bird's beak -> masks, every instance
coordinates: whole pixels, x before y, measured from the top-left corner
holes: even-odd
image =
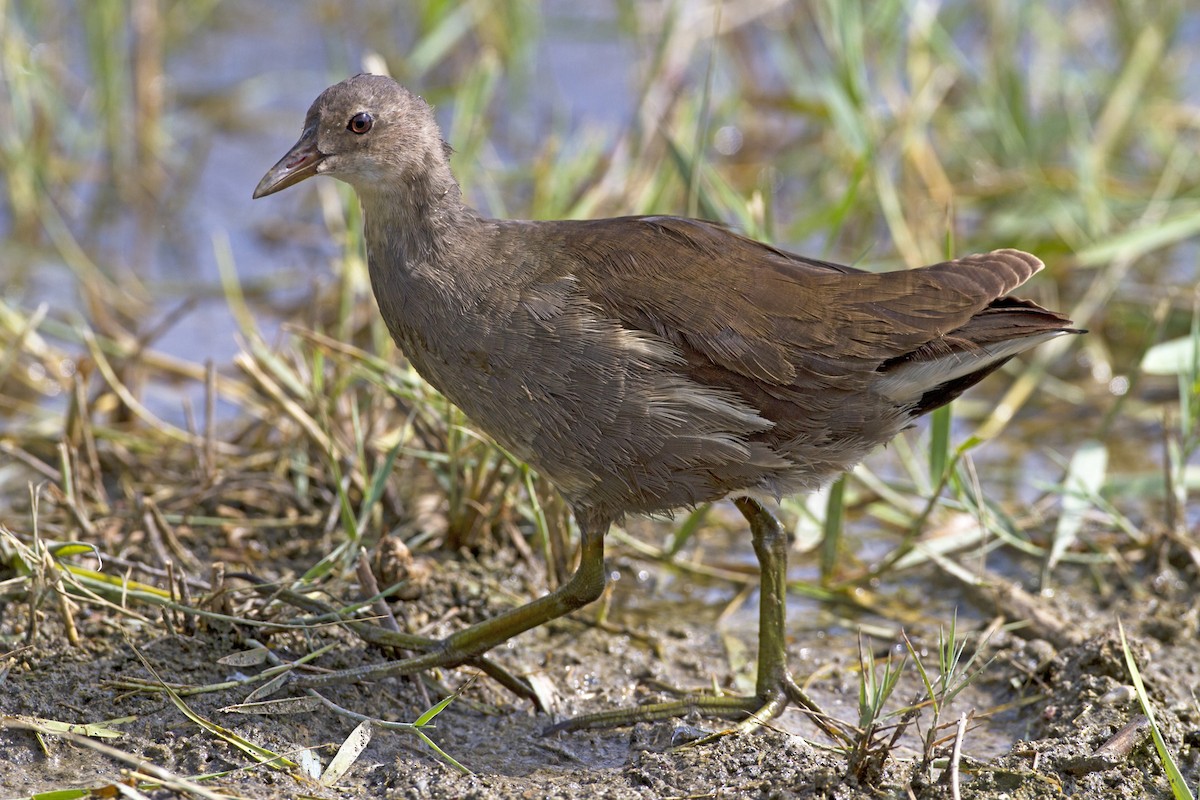
[[[316,136],[316,127],[314,126],[304,132],[297,142],[262,178],[255,189],[252,198],[256,199],[269,195],[291,186],[317,174],[317,168],[326,156],[317,149]]]

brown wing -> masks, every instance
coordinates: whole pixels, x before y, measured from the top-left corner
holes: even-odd
[[[837,376],[875,371],[926,351],[934,354],[971,343],[959,335],[978,314],[1043,268],[1037,257],[1015,250],[999,250],[913,270],[872,273],[792,254],[743,237],[712,223],[672,217],[632,217],[588,222],[567,222],[546,231],[552,235],[570,235],[571,251],[579,256],[573,274],[594,301],[628,326],[655,333],[728,371],[765,384],[780,386],[820,386]],[[977,327],[996,333],[985,317]]]

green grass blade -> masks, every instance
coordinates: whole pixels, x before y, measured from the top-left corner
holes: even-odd
[[[1118,618],[1118,630],[1127,667],[1143,712],[1150,721],[1153,741],[1169,783],[1175,800],[1196,800],[1166,745],[1156,721],[1152,705],[1135,659],[1127,641],[1123,625]]]

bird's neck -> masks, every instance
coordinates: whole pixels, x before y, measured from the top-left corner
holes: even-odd
[[[406,181],[389,181],[356,186],[365,216],[364,226],[369,255],[381,262],[376,266],[409,270],[418,269],[427,261],[436,260],[453,238],[453,230],[459,226],[466,211],[462,201],[461,192],[449,169],[445,168],[420,175]]]
[[[479,255],[481,248],[468,246],[487,225],[474,210],[465,205],[458,185],[447,166],[443,169],[433,169],[412,181],[365,188],[356,186],[364,212],[364,229],[370,277],[376,298],[397,341],[436,338],[441,327],[488,294],[486,257]],[[408,341],[401,345],[410,350]]]

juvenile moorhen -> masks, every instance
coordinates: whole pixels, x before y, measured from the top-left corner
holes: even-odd
[[[450,153],[428,104],[387,77],[361,74],[328,88],[312,103],[299,141],[263,178],[252,195],[261,198],[316,175],[329,175],[353,185],[364,209],[366,246],[374,295],[392,336],[419,373],[496,441],[546,475],[569,502],[581,531],[580,565],[568,583],[548,595],[438,641],[423,640],[426,652],[351,676],[402,674],[472,661],[509,638],[595,601],[604,588],[603,540],[608,527],[628,513],[660,513],[730,496],[749,523],[762,574],[757,689],[754,697],[702,697],[578,717],[558,728],[605,726],[678,715],[691,710],[761,722],[804,698],[787,670],[784,631],[786,535],[760,499],[813,490],[849,468],[926,412],[947,403],[1021,351],[1075,330],[1064,316],[1008,295],[1044,266],[1034,255],[1008,248],[915,269],[878,274],[804,257],[749,239],[711,222],[662,215],[553,222],[486,219],[465,204],[448,162]]]

